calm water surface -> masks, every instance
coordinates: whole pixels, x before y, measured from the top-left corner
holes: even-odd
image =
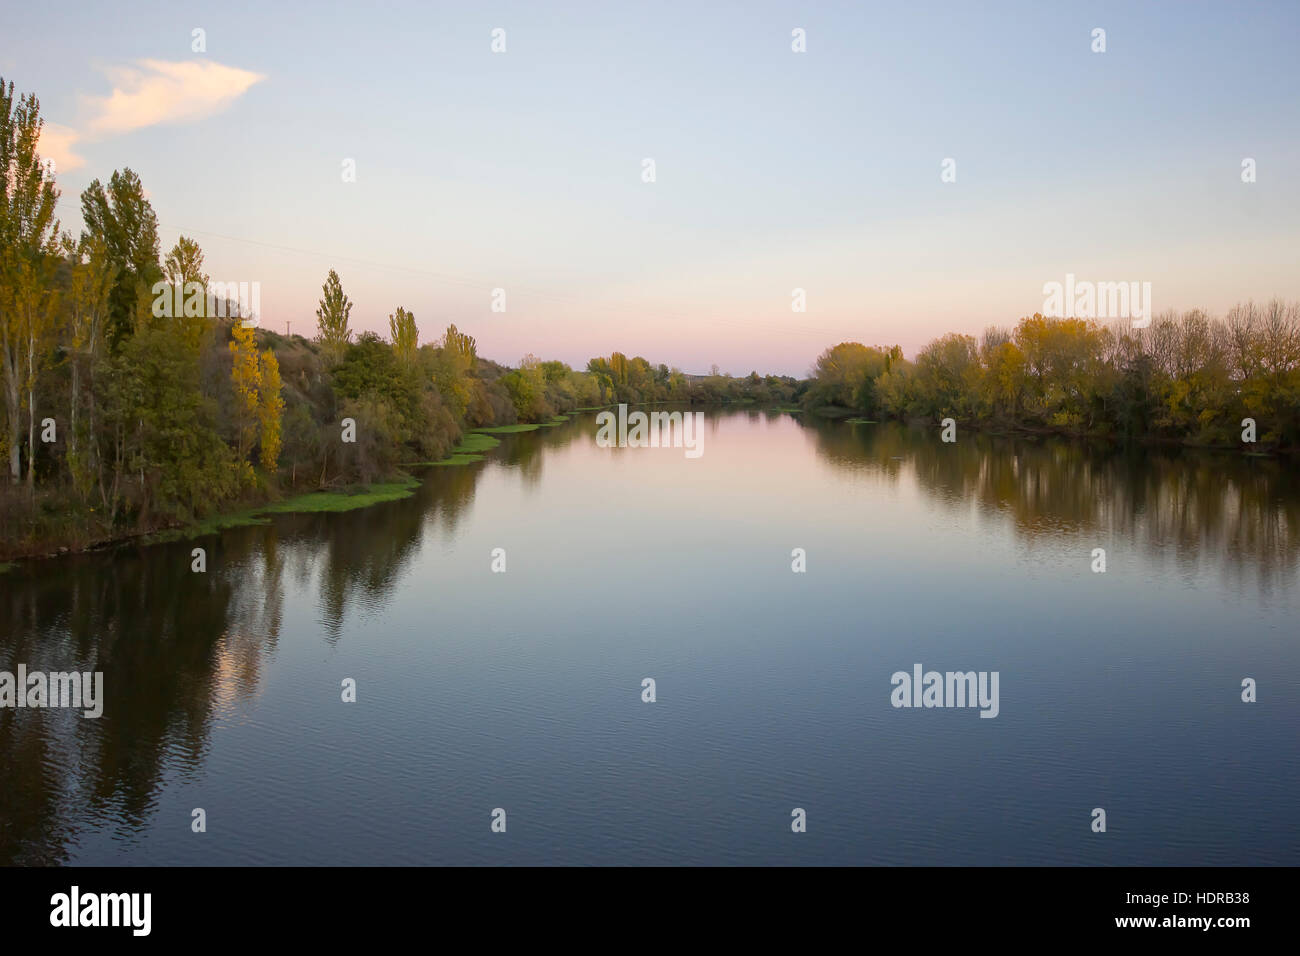
[[[0,577],[0,670],[103,670],[108,701],[99,721],[61,710],[0,710],[0,862],[105,864],[806,864],[1300,864],[1299,648],[1300,486],[1294,465],[1230,455],[1113,453],[1074,444],[964,436],[953,446],[906,426],[803,422],[786,413],[710,413],[700,459],[673,449],[597,448],[594,417],[506,439],[485,463],[431,470],[414,498],[344,515],[290,516],[203,540],[37,562]],[[982,720],[975,709],[893,709],[890,676],[919,662],[927,669],[1000,672],[1000,715]],[[208,573],[190,572],[190,548],[208,548]],[[1240,702],[1242,678],[1259,681],[1258,704]],[[1090,832],[1092,808],[1106,808],[1108,833]],[[358,703],[341,703],[340,681],[356,678]],[[790,832],[793,807],[807,810],[807,833]],[[792,548],[806,549],[807,573],[791,573]],[[506,549],[507,573],[491,573],[492,549]],[[190,832],[194,807],[207,811],[207,833]],[[495,807],[507,810],[507,833],[490,832]],[[641,702],[642,678],[656,679],[657,702]],[[1096,547],[1106,549],[1107,573],[1090,571]]]

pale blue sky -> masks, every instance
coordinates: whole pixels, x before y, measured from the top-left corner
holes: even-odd
[[[425,340],[453,321],[479,338],[481,353],[511,364],[527,351],[577,364],[617,348],[689,370],[804,372],[822,348],[847,338],[916,348],[946,330],[976,333],[1041,309],[1043,283],[1065,278],[1152,281],[1155,309],[1204,307],[1220,313],[1244,298],[1300,297],[1300,81],[1300,3],[441,3],[225,3],[11,4],[0,41],[0,74],[41,98],[45,118],[76,136],[59,174],[67,225],[80,229],[76,197],[89,181],[127,164],[140,173],[160,219],[165,250],[182,231],[200,240],[213,279],[261,282],[264,325],[311,333],[323,275],[333,265],[355,303],[353,326],[380,330],[397,304],[414,310]],[[152,126],[106,133],[102,102],[140,60],[237,68],[263,78],[194,118],[162,105]],[[507,289],[507,313],[489,311],[491,288]],[[1242,158],[1257,160],[1258,182],[1241,183]],[[791,312],[792,288],[807,289],[808,312]],[[192,28],[206,29],[207,53],[191,53]],[[956,159],[957,182],[940,183],[940,162]],[[790,51],[793,28],[807,30],[807,53]],[[507,53],[490,52],[494,27],[506,29]],[[1107,52],[1091,52],[1093,27],[1107,30]],[[644,157],[656,160],[657,182],[640,181]],[[357,182],[341,182],[343,159],[356,159]]]

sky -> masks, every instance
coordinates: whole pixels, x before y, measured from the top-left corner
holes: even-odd
[[[452,322],[478,339],[480,354],[511,365],[527,352],[585,367],[588,358],[618,350],[693,372],[805,374],[822,349],[841,341],[901,345],[908,355],[945,332],[975,334],[1044,309],[1044,284],[1065,279],[1150,282],[1154,310],[1204,308],[1218,315],[1245,299],[1300,298],[1300,2],[935,3],[605,2],[118,3],[8,4],[0,31],[0,77],[39,97],[47,125],[41,152],[56,161],[64,229],[80,232],[80,191],[126,165],[139,173],[159,219],[163,253],[184,233],[201,243],[212,280],[259,283],[263,326],[314,335],[322,281],[336,268],[351,299],[353,329],[387,332],[387,317],[400,305],[413,312],[426,342]],[[1243,160],[1254,159],[1255,182],[1242,182]],[[504,289],[505,312],[493,311],[493,289]],[[493,30],[503,30],[505,52],[493,52]],[[793,311],[794,289],[803,289],[806,311]]]

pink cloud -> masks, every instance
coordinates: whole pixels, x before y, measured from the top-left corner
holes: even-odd
[[[206,60],[195,59],[191,61],[170,62],[155,60],[142,60],[134,67],[115,67],[107,71],[115,86],[109,96],[88,98],[96,114],[88,125],[88,133],[100,136],[117,135],[156,124],[197,120],[220,111],[265,77],[260,74]]]
[[[68,127],[46,121],[42,126],[37,148],[38,155],[43,159],[53,164],[53,171],[56,175],[61,171],[77,169],[85,164],[85,158],[73,152],[73,147],[80,137],[76,131]]]

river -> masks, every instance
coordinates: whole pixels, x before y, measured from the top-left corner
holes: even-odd
[[[0,577],[0,671],[102,671],[105,709],[97,720],[72,709],[0,709],[0,864],[1300,864],[1300,643],[1300,470],[1282,461],[1220,453],[1118,450],[1065,441],[997,438],[962,431],[951,445],[933,428],[809,420],[779,411],[708,412],[699,458],[673,448],[599,448],[595,415],[504,439],[483,463],[425,469],[414,497],[345,514],[287,516],[203,539],[31,561]],[[925,670],[998,674],[996,707],[894,707],[894,674]],[[207,571],[192,571],[192,548],[205,548]],[[1256,681],[1256,702],[1242,701],[1244,680]],[[1095,808],[1105,809],[1106,832],[1094,832]]]

